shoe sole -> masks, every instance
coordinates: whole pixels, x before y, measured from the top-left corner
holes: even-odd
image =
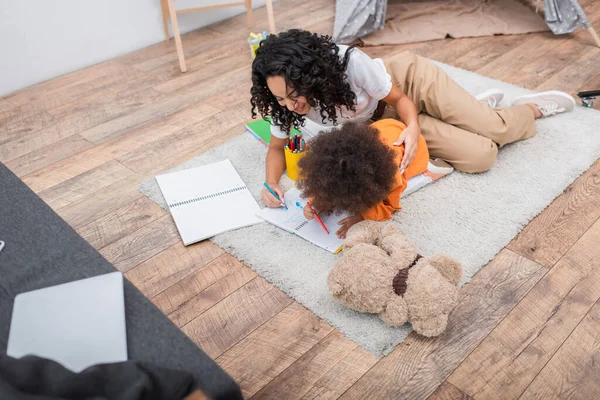
[[[555,101],[553,100],[546,100],[545,97],[548,96],[558,96],[569,101],[572,106],[569,110],[568,108],[567,111],[571,111],[576,105],[576,103],[573,97],[563,92],[559,91],[549,91],[536,94],[521,96],[513,101],[512,106],[516,106],[531,103],[530,99],[538,99],[546,101]]]
[[[434,181],[439,179],[453,172],[454,168],[449,164],[442,160],[438,158],[434,159],[430,159],[428,163],[428,168],[423,174],[429,177]]]

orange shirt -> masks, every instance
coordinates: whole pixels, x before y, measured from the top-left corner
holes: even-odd
[[[406,189],[408,180],[409,179],[426,171],[428,166],[429,154],[424,136],[420,134],[416,155],[412,162],[401,175],[399,168],[396,174],[395,183],[393,189],[382,202],[362,213],[364,220],[371,220],[382,221],[390,219],[393,212],[397,210],[401,209],[400,200],[402,193]],[[396,160],[399,167],[405,148],[404,144],[400,146],[394,146],[393,144],[397,139],[406,127],[402,122],[392,119],[384,119],[373,123],[372,126],[380,131],[380,136],[383,142],[394,149],[396,153]]]

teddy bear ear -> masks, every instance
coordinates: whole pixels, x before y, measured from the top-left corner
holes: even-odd
[[[379,244],[381,248],[387,252],[394,261],[401,268],[407,268],[412,264],[417,257],[417,252],[414,245],[407,237],[400,233],[397,233],[383,238]]]
[[[354,246],[359,243],[375,244],[382,228],[382,224],[378,222],[370,220],[366,220],[358,223],[354,225],[348,230],[344,244],[344,249],[348,249]]]
[[[399,224],[393,222],[389,222],[384,224],[380,231],[378,239],[380,243],[385,237],[397,234],[402,235],[404,235],[403,231],[400,228]]]

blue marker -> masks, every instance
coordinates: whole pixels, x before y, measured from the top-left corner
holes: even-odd
[[[278,200],[282,202],[282,206],[286,209],[284,210],[288,210],[288,207],[283,203],[281,199],[272,189],[265,181],[264,185],[273,196]]]

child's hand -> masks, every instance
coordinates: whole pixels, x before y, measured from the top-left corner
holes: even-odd
[[[315,212],[308,204],[304,206],[303,213],[305,218],[309,220],[311,220],[315,218]]]
[[[359,214],[354,216],[348,217],[338,222],[338,224],[343,226],[336,232],[336,233],[339,238],[345,239],[346,237],[347,232],[350,228],[350,227],[359,222],[363,221],[365,219]]]

